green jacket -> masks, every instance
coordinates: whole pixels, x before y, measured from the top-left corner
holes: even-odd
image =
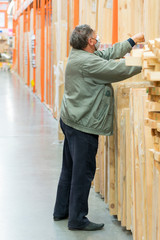
[[[65,89],[61,107],[61,112],[60,116],[62,120],[65,124],[83,132],[100,135],[113,135],[113,123],[114,101],[114,96],[113,89],[111,83],[121,81],[128,78],[141,72],[141,67],[130,67],[125,65],[125,59],[118,60],[120,61],[115,60],[123,57],[127,53],[131,51],[132,47],[128,41],[124,41],[116,44],[111,48],[101,51],[97,51],[93,54],[82,50],[72,49],[67,63],[65,75]]]

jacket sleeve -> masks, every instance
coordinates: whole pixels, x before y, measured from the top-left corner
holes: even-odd
[[[86,76],[89,80],[90,79],[97,84],[103,84],[116,82],[124,80],[133,76],[140,73],[142,69],[141,67],[136,66],[126,66],[125,63],[125,59],[118,60],[110,60],[108,61],[98,57],[94,56],[93,55],[93,59],[90,59],[83,64],[83,73],[84,79]]]
[[[95,51],[94,54],[102,58],[107,60],[114,59],[118,59],[123,57],[132,50],[132,47],[128,40],[114,44],[111,48],[108,48],[102,51]]]

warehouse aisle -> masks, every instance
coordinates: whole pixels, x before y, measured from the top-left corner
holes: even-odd
[[[61,164],[62,144],[58,142],[57,131],[57,121],[54,120],[51,114],[41,102],[36,98],[33,95],[23,83],[19,81],[15,75],[13,76],[7,72],[0,72],[0,240],[80,240],[131,240],[132,236],[130,232],[122,228],[117,220],[109,215],[106,204],[102,201],[99,195],[95,193],[92,188],[89,201],[90,211],[89,217],[92,221],[105,223],[105,228],[101,231],[93,232],[69,231],[67,228],[67,221],[53,222],[52,217],[52,212],[55,199],[56,190]]]

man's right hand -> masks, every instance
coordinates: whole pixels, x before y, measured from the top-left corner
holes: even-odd
[[[132,37],[131,37],[136,44],[142,42],[146,41],[145,40],[144,33],[138,33],[136,34]]]

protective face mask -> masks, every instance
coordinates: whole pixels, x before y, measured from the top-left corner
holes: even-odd
[[[95,49],[98,50],[100,46],[101,42],[100,41],[100,37],[97,35],[96,39],[97,41],[95,45]]]

